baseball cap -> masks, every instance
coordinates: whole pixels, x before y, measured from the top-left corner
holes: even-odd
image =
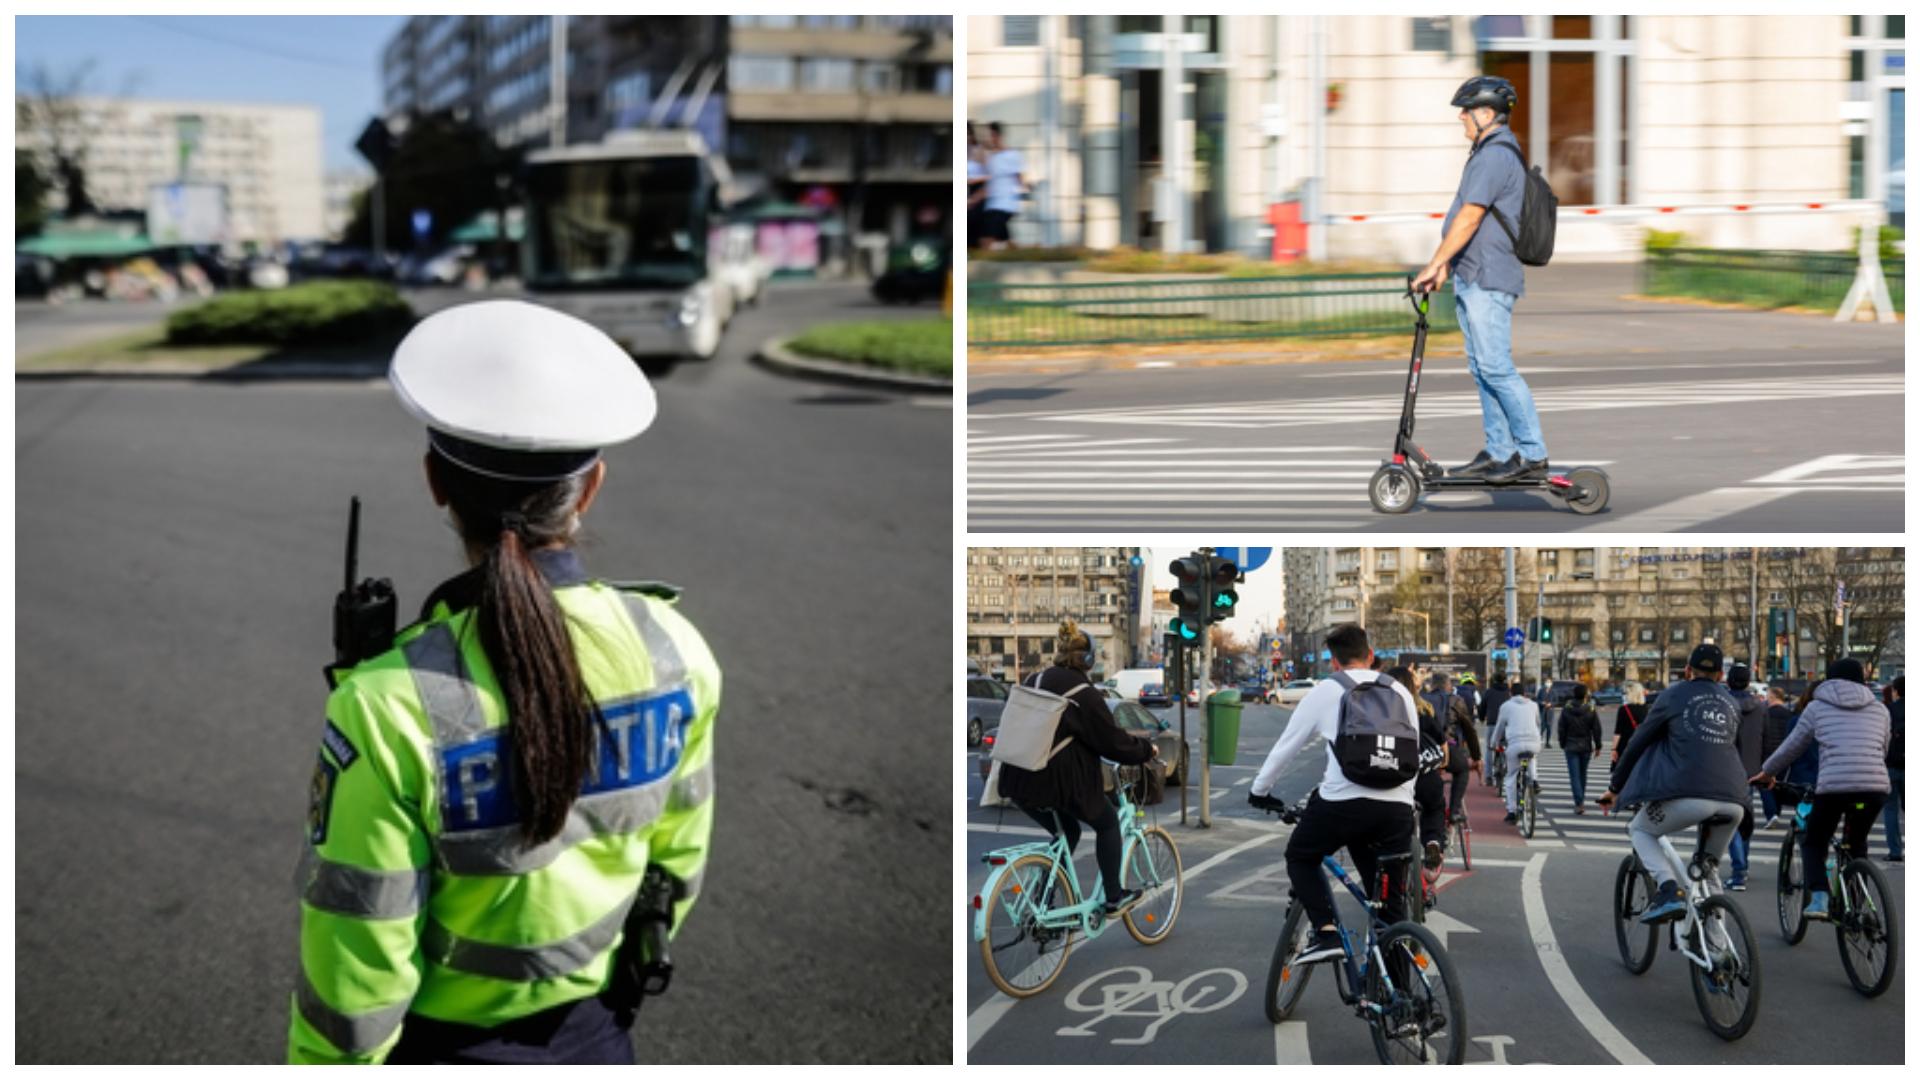
[[[1722,670],[1723,660],[1723,652],[1717,645],[1706,643],[1698,646],[1692,651],[1687,666],[1698,672],[1718,673]]]

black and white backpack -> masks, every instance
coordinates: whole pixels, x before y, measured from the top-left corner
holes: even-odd
[[[1421,743],[1417,720],[1396,690],[1396,684],[1387,679],[1359,681],[1345,672],[1335,672],[1331,678],[1344,689],[1333,748],[1335,757],[1347,779],[1362,786],[1382,789],[1397,787],[1414,780],[1421,767]]]

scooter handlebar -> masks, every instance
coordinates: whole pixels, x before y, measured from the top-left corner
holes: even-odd
[[[1415,275],[1410,273],[1407,277],[1407,288],[1404,297],[1409,299],[1417,314],[1423,316],[1427,314],[1429,309],[1429,297],[1432,290],[1416,290],[1414,286],[1415,280]]]

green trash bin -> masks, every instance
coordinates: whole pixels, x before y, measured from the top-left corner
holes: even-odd
[[[1207,705],[1209,740],[1209,760],[1212,765],[1229,766],[1235,763],[1242,707],[1241,692],[1237,689],[1225,689],[1209,694]]]

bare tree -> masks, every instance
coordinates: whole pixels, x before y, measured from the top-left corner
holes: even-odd
[[[16,141],[31,145],[51,178],[53,190],[62,198],[64,213],[70,216],[93,212],[97,209],[87,184],[88,156],[101,131],[117,117],[118,110],[109,100],[87,100],[98,64],[90,59],[58,72],[39,60],[25,71],[16,98]],[[137,81],[130,76],[124,83],[119,98],[131,96]]]
[[[1480,651],[1498,636],[1495,626],[1502,621],[1504,608],[1503,552],[1496,548],[1468,548],[1457,551],[1454,562],[1454,600],[1455,620],[1461,648],[1467,651]]]

